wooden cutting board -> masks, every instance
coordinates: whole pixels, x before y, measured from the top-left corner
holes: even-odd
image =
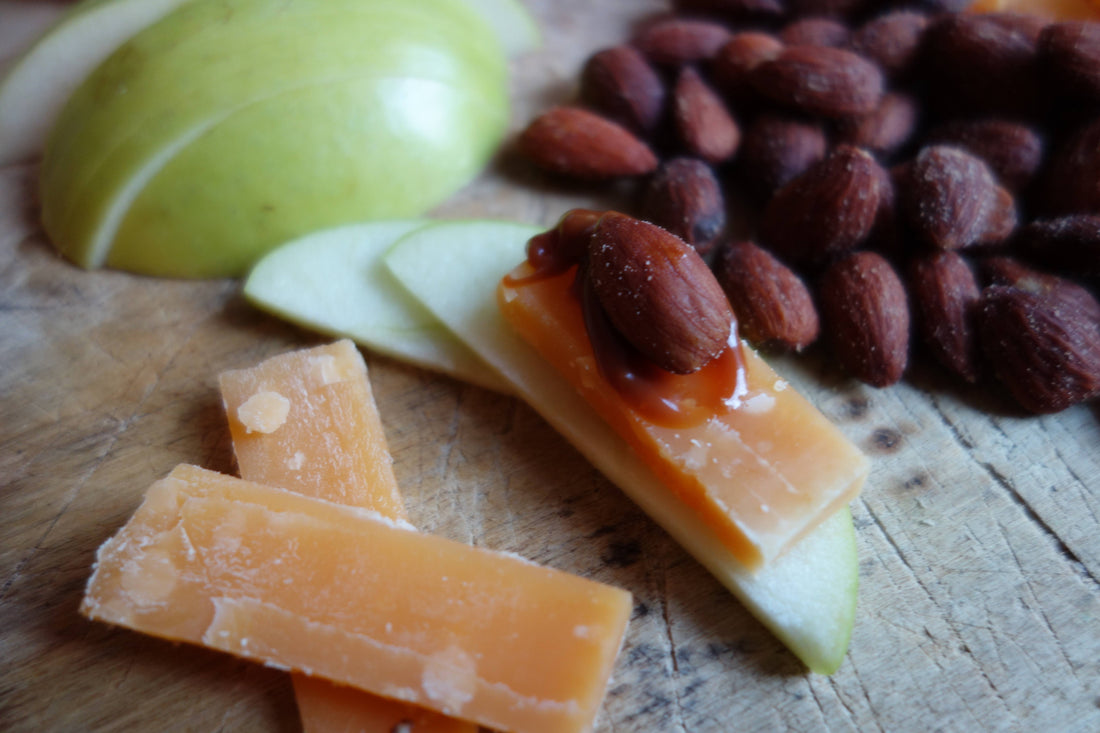
[[[523,556],[631,590],[637,606],[599,723],[600,731],[907,731],[1100,730],[1100,406],[1081,406],[1047,418],[1026,417],[998,396],[963,393],[938,372],[917,368],[903,385],[880,391],[849,381],[822,352],[800,360],[774,359],[775,366],[873,458],[875,470],[853,510],[859,539],[861,582],[858,621],[847,660],[832,677],[810,675],[727,592],[523,404],[366,352],[374,387],[411,517],[422,530]],[[181,461],[232,472],[233,461],[215,382],[216,373],[323,340],[254,310],[241,298],[237,281],[177,282],[75,268],[55,255],[37,227],[33,165],[0,170],[0,655],[0,729],[18,731],[296,731],[299,724],[286,675],[202,649],[178,646],[86,621],[76,612],[96,548],[126,520],[149,484]],[[549,104],[570,98],[584,57],[627,36],[631,24],[662,4],[629,0],[528,0],[546,35],[544,48],[514,63],[515,128]],[[561,191],[550,186],[504,150],[485,175],[437,213],[449,216],[497,216],[548,225],[570,206],[602,207],[617,202],[615,190]],[[30,6],[0,2],[0,53],[31,33]]]

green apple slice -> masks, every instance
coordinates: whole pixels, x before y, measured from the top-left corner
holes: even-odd
[[[18,60],[0,83],[0,167],[40,153],[47,135],[66,100],[91,72],[120,46],[143,29],[158,21],[187,0],[84,0],[65,13]],[[483,17],[495,33],[505,53],[511,57],[538,47],[541,38],[535,20],[517,0],[461,0]]]
[[[362,205],[381,199],[392,216],[419,214],[474,176],[504,133],[507,116],[506,67],[494,34],[479,16],[458,0],[424,0],[412,4],[399,0],[192,0],[124,44],[79,87],[63,110],[48,142],[42,168],[43,223],[53,242],[69,257],[86,268],[102,265],[116,245],[131,252],[149,248],[142,242],[119,242],[118,233],[132,204],[162,169],[191,147],[203,144],[217,127],[265,103],[285,106],[293,116],[280,129],[294,128],[289,137],[321,137],[330,128],[329,149],[340,148],[335,178],[357,177],[361,184],[342,197],[358,196]],[[259,203],[265,212],[301,214],[297,228],[246,229],[259,218],[255,209],[225,219],[213,239],[192,232],[192,224],[208,215],[192,209],[183,229],[152,246],[181,248],[173,255],[196,265],[189,272],[166,268],[143,269],[149,258],[130,264],[126,258],[112,258],[111,265],[161,275],[202,276],[239,274],[255,251],[314,229],[362,219],[311,217],[299,195],[320,178],[293,168],[309,156],[280,161],[281,149],[295,150],[295,139],[278,139],[257,127],[250,136],[264,142],[247,146],[253,152],[240,171],[263,169],[278,195]],[[365,123],[357,117],[364,105],[347,110],[329,103],[306,109],[281,98],[326,88],[347,99],[347,85],[358,85],[376,108]],[[394,123],[408,121],[406,92],[414,86],[420,121],[401,130]],[[211,251],[242,253],[208,267],[200,258]],[[205,186],[204,170],[183,184],[197,191]],[[370,83],[397,93],[388,97],[368,91]],[[433,156],[425,169],[425,151]]]
[[[827,674],[836,670],[843,660],[854,625],[858,572],[854,527],[847,508],[832,516],[786,554],[754,574],[746,571],[713,534],[696,520],[636,458],[628,445],[596,415],[565,380],[509,328],[496,306],[497,283],[524,257],[525,240],[535,232],[530,228],[483,222],[432,224],[402,237],[384,260],[398,280],[454,333],[513,385],[514,390],[713,574],[812,671]]]
[[[68,98],[87,75],[125,41],[187,0],[90,0],[73,7],[24,54],[0,83],[0,167],[32,156],[40,151],[52,123]]]
[[[402,288],[382,262],[382,255],[401,237],[425,224],[421,219],[354,224],[317,232],[276,248],[257,262],[244,283],[244,295],[255,305],[289,321],[332,336],[347,337],[375,351],[496,391],[507,392],[511,389],[493,370]]]

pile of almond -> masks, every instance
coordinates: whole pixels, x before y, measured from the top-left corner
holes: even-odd
[[[627,210],[676,234],[706,257],[737,314],[743,336],[758,346],[802,351],[824,333],[839,363],[855,378],[882,387],[902,379],[912,357],[928,355],[967,383],[997,380],[1028,410],[1045,414],[1100,395],[1100,308],[1094,293],[1100,278],[1100,23],[1046,21],[1027,15],[961,13],[966,1],[938,0],[886,3],[869,0],[675,0],[674,12],[641,25],[630,42],[594,53],[582,69],[576,103],[549,110],[532,121],[520,137],[519,148],[534,164],[565,179],[637,179],[636,197]],[[752,203],[750,215],[730,215],[733,200]]]

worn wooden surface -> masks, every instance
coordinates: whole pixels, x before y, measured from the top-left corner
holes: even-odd
[[[516,401],[366,353],[374,387],[412,519],[426,531],[506,551],[627,588],[636,595],[636,610],[599,724],[605,731],[909,731],[1100,730],[1100,407],[1082,406],[1048,418],[1024,417],[996,396],[966,396],[936,372],[918,369],[903,386],[873,390],[844,379],[824,354],[774,364],[875,460],[870,484],[854,506],[861,562],[859,617],[847,659],[833,677],[811,676],[705,572],[526,407]],[[296,712],[286,675],[205,650],[177,646],[84,620],[76,611],[96,547],[124,522],[149,484],[183,460],[230,472],[232,459],[216,389],[216,374],[320,339],[249,308],[234,281],[175,282],[76,269],[54,255],[35,224],[34,167],[0,170],[0,664],[0,729],[18,731],[295,731]],[[546,104],[567,98],[585,55],[616,40],[659,3],[529,0],[545,32],[545,48],[515,63],[516,126]],[[496,215],[548,225],[568,206],[613,201],[613,191],[566,193],[548,187],[504,152],[484,177],[440,210],[449,215]],[[0,3],[0,57],[23,32],[16,4]]]

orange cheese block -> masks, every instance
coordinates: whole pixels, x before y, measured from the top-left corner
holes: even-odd
[[[554,276],[537,276],[526,261],[501,282],[498,297],[501,310],[514,329],[566,378],[605,421],[630,444],[639,457],[685,505],[717,533],[726,547],[750,570],[774,559],[856,496],[869,472],[869,461],[842,433],[782,379],[750,349],[744,348],[744,393],[739,399],[717,404],[717,409],[687,425],[656,421],[609,383],[599,367],[586,331],[579,299],[572,292],[575,268]],[[669,376],[669,383],[684,386],[704,372],[682,377]],[[727,368],[716,361],[713,369]],[[674,390],[669,401],[678,399]]]
[[[632,608],[630,593],[523,560],[417,532],[407,525],[359,508],[340,505],[185,465],[152,486],[132,519],[100,548],[81,608],[86,616],[169,639],[201,644],[292,671],[314,675],[499,729],[537,732],[589,730],[595,718]]]
[[[279,355],[251,368],[224,372],[219,379],[223,402],[229,421],[241,477],[335,502],[361,506],[393,519],[403,519],[405,515],[364,361],[351,340],[343,341]],[[295,673],[292,677],[304,733],[342,733],[349,731],[388,733],[404,722],[418,733],[475,733],[478,726],[403,703]]]
[[[361,356],[349,340],[274,357],[251,369],[230,371],[220,376],[220,385],[239,468],[244,478],[340,503],[370,508],[385,516],[404,519],[405,511],[392,468],[392,461]]]
[[[467,733],[480,729],[475,724],[408,704],[369,694],[357,689],[339,685],[314,677],[294,675],[295,688],[304,733]]]

